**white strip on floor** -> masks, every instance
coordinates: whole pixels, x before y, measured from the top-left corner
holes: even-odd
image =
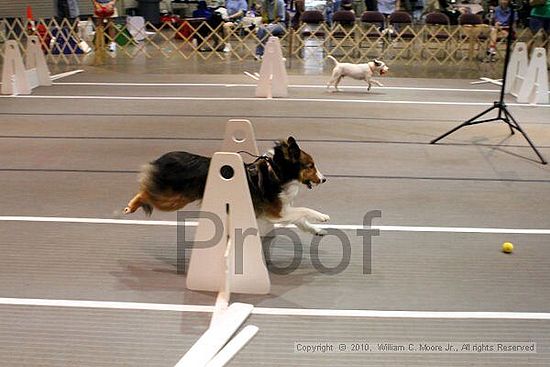
[[[76,96],[46,95],[42,96],[34,95],[0,95],[0,98],[49,99],[54,100],[105,100],[152,101],[231,101],[254,102],[264,102],[268,101],[283,102],[299,102],[322,103],[347,103],[370,104],[402,104],[425,105],[436,105],[445,106],[449,105],[456,106],[492,106],[494,102],[463,102],[441,101],[427,101],[395,100],[335,99],[309,98],[271,98],[239,97],[170,97],[148,96]],[[550,108],[550,104],[546,105],[538,105],[522,103],[507,103],[508,106],[519,107],[531,107]]]
[[[329,224],[320,224],[319,227],[329,229],[350,230],[377,229],[381,231],[396,232],[429,232],[452,233],[472,233],[495,234],[518,234],[541,235],[550,235],[550,229],[504,228],[472,227],[448,227],[426,226],[392,226],[374,225],[367,227],[363,225]],[[134,220],[99,218],[65,217],[31,216],[0,216],[0,221],[11,222],[42,222],[65,223],[102,224],[133,225],[168,226],[178,226],[178,221]],[[193,227],[199,224],[195,221],[185,221],[185,225]],[[276,227],[289,227],[294,228],[294,226],[286,226],[276,225]]]
[[[530,320],[550,320],[550,313],[538,312],[474,312],[432,311],[392,311],[372,310],[310,309],[288,308],[273,308],[255,307],[252,313],[256,315],[287,316],[332,317],[382,318],[407,318],[464,319],[507,319]],[[0,298],[0,305],[23,306],[59,307],[78,308],[108,309],[129,310],[162,311],[181,312],[204,312],[211,313],[215,311],[215,306],[197,305],[187,305],[144,303],[122,302],[67,300],[17,298]]]

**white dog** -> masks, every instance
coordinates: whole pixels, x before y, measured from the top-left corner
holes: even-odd
[[[342,78],[346,76],[359,80],[365,80],[368,85],[368,90],[370,90],[372,82],[373,83],[379,86],[383,86],[383,84],[372,78],[376,73],[383,75],[388,72],[389,69],[384,62],[377,60],[376,59],[367,63],[358,64],[346,63],[340,63],[333,57],[329,55],[328,57],[335,62],[335,66],[332,72],[331,78],[327,84],[327,88],[328,90],[332,84],[338,92],[338,86]]]

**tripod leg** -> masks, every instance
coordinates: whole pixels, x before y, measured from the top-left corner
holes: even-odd
[[[509,124],[509,125],[512,130],[512,126],[520,132],[522,134],[539,158],[542,164],[547,164],[547,162],[541,154],[521,127],[513,117],[507,110],[506,108],[503,108],[506,117],[510,119],[513,123],[513,125]]]
[[[475,120],[493,110],[497,106],[493,106],[488,109],[482,112],[475,116],[449,131],[435,139],[430,142],[430,144],[433,144],[451,134],[456,131],[465,126],[472,125]]]
[[[503,121],[507,124],[510,129],[511,133],[511,135],[513,135],[515,134],[514,127],[515,127],[510,120],[508,115],[506,112],[505,108],[504,106],[501,110],[501,111],[504,110],[504,116],[500,118]]]

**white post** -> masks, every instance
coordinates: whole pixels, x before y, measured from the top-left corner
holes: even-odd
[[[260,71],[260,75],[256,89],[256,97],[270,98],[273,97],[288,97],[288,79],[279,38],[271,36],[268,41],[265,48],[265,52]]]

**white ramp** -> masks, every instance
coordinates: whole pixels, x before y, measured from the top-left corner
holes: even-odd
[[[261,241],[246,177],[243,160],[239,154],[221,152],[213,154],[201,207],[201,211],[212,213],[220,219],[224,228],[216,228],[213,222],[205,218],[200,218],[195,237],[195,246],[191,253],[187,277],[187,288],[194,290],[219,292],[228,289],[233,293],[260,294],[268,294],[270,290],[270,283],[269,274],[264,261]],[[216,231],[223,231],[222,235],[216,243],[211,243]],[[227,247],[230,243],[229,267],[225,260]],[[227,275],[225,270],[228,266],[230,270]]]
[[[271,36],[266,45],[258,82],[255,93],[256,97],[270,98],[275,97],[288,97],[288,79],[279,38]]]
[[[523,82],[517,96],[517,100],[519,103],[542,104],[549,104],[548,87],[548,77],[546,53],[545,48],[535,48],[532,52],[531,59]]]

